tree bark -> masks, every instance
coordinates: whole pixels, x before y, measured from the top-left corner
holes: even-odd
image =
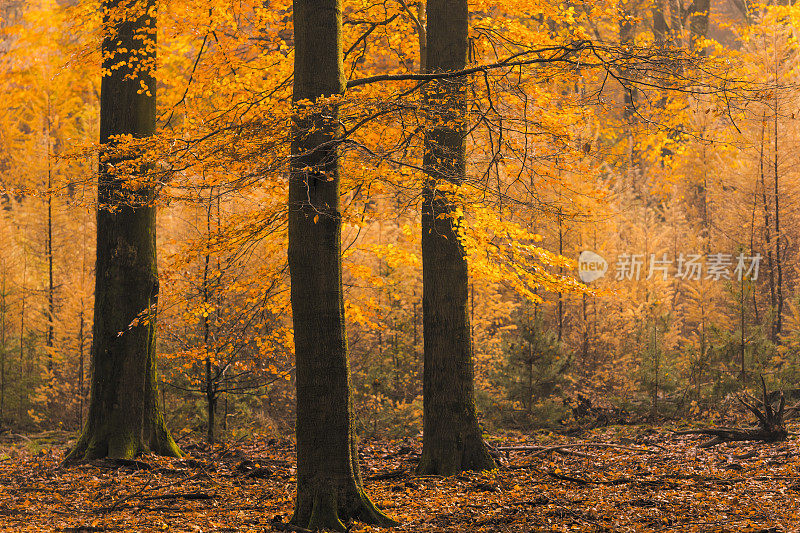
[[[422,225],[424,369],[423,450],[417,472],[428,474],[452,475],[464,470],[494,469],[495,464],[485,445],[477,417],[474,396],[474,376],[468,302],[468,274],[466,254],[458,235],[463,222],[457,215],[457,201],[453,189],[464,182],[466,167],[464,116],[466,112],[466,77],[432,82],[426,95],[426,107],[431,123],[425,134],[424,167],[427,175],[423,189]],[[428,73],[463,70],[467,62],[469,14],[467,0],[429,0],[427,7],[427,57],[425,62]]]
[[[706,38],[708,32],[711,4],[710,0],[694,0],[689,9],[689,23],[691,43],[691,48],[696,49],[703,55],[705,55],[704,47],[700,47],[701,40]]]
[[[54,266],[53,243],[53,191],[51,157],[51,118],[50,99],[48,94],[47,103],[47,112],[46,123],[47,195],[46,201],[47,211],[47,232],[45,253],[47,258],[48,268],[48,277],[49,281],[48,288],[47,333],[45,344],[47,351],[47,370],[52,373],[53,367],[53,362],[55,307],[54,290]]]
[[[23,262],[22,283],[20,288],[21,296],[19,343],[19,382],[23,385],[26,381],[25,346],[25,328],[26,306],[27,276],[27,256],[23,247]],[[26,404],[21,398],[18,404],[18,420],[23,420]]]
[[[202,291],[201,289],[204,311],[201,321],[203,333],[203,345],[206,351],[205,364],[205,390],[207,413],[207,442],[212,445],[215,441],[215,419],[218,390],[218,385],[209,351],[210,329],[210,319],[208,311],[210,300],[209,280],[211,240],[211,220],[213,205],[213,187],[209,194],[209,202],[206,214],[206,233],[208,241],[204,257]]]
[[[627,175],[630,188],[636,198],[643,198],[644,180],[642,174],[642,158],[636,132],[639,120],[638,101],[638,92],[636,86],[627,81],[622,87],[623,99],[623,121],[628,124],[627,134],[628,148]],[[637,14],[635,10],[636,4],[632,2],[620,4],[619,38],[621,46],[627,49],[635,46]],[[630,79],[633,75],[630,69],[626,67],[622,69],[622,74],[625,79]]]
[[[773,261],[773,251],[771,229],[772,231],[772,223],[770,217],[770,212],[771,204],[768,198],[767,193],[766,173],[765,164],[765,153],[766,139],[765,135],[766,125],[766,112],[763,113],[761,124],[760,159],[759,161],[761,189],[761,196],[764,213],[764,238],[765,242],[767,265],[769,274],[768,283],[770,298],[770,308],[773,316],[770,319],[770,339],[773,343],[777,343],[778,335],[774,313],[777,308],[776,278],[775,265],[776,261]],[[775,250],[779,249],[776,245]]]
[[[153,205],[154,191],[148,187],[132,190],[113,171],[124,160],[101,158],[98,189],[97,247],[93,341],[91,352],[92,376],[91,395],[86,423],[79,441],[66,458],[66,462],[103,457],[131,458],[145,451],[171,456],[180,456],[180,451],[166,428],[158,399],[155,345],[155,309],[158,293],[158,277],[156,261],[156,210]],[[101,86],[100,142],[112,146],[115,135],[150,136],[155,131],[156,86],[152,71],[155,67],[155,0],[107,0],[103,3],[104,21],[110,31],[103,43],[103,76]],[[141,163],[141,172],[146,171],[146,164]]]
[[[670,29],[667,23],[665,13],[666,9],[665,0],[656,0],[653,11],[653,29],[654,43],[659,47],[663,47],[666,43]]]
[[[779,105],[777,93],[774,100],[775,110],[773,120],[773,146],[774,150],[773,167],[774,183],[773,181],[774,209],[775,250],[774,248],[776,270],[777,268],[776,290],[777,306],[775,312],[775,333],[776,342],[780,342],[780,336],[782,332],[782,317],[784,304],[783,291],[783,266],[781,244],[781,240],[783,237],[781,233],[780,218],[779,172],[778,108]],[[776,79],[778,66],[776,61]]]
[[[7,308],[6,299],[7,295],[6,283],[7,269],[6,271],[5,259],[2,262],[2,285],[0,288],[0,428],[3,427],[5,411],[6,367],[5,369],[6,359],[6,320]]]
[[[292,525],[309,529],[345,530],[344,523],[352,519],[379,525],[397,524],[377,510],[364,492],[358,462],[344,316],[341,263],[341,219],[339,193],[338,125],[338,105],[317,99],[343,94],[345,88],[341,28],[342,19],[341,0],[294,0],[295,67],[293,100],[296,114],[293,120],[289,193],[288,260],[290,272],[296,363],[297,412],[296,429],[297,451],[297,493]]]

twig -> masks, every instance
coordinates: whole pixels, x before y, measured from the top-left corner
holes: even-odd
[[[581,447],[608,448],[618,449],[628,451],[648,453],[659,453],[658,451],[639,447],[632,447],[608,443],[574,443],[572,444],[565,444],[545,447],[541,446],[518,446],[498,447],[498,451],[533,451],[532,456],[539,455],[562,449]]]
[[[283,522],[278,520],[279,521],[272,521],[271,524],[272,528],[281,531],[291,531],[299,533],[312,533],[312,531],[292,524]]]
[[[153,480],[153,474],[151,471],[150,476],[140,489],[133,493],[125,497],[119,499],[114,502],[109,506],[97,510],[97,512],[109,512],[114,510],[119,507],[122,503],[138,496],[144,492]]]
[[[94,526],[87,525],[83,526],[69,527],[58,530],[68,533],[85,533],[94,532],[113,531],[118,530],[118,528],[112,527],[98,526]]]
[[[582,51],[592,47],[590,41],[578,41],[566,46],[549,47],[542,49],[522,52],[515,54],[510,57],[498,62],[454,71],[436,73],[416,74],[383,74],[347,81],[346,87],[350,88],[383,81],[407,81],[411,80],[424,81],[456,78],[479,72],[501,68],[545,63],[553,63],[563,61],[569,57],[570,53]],[[533,59],[513,61],[513,59],[518,57],[548,51],[562,52],[549,57],[541,57]]]
[[[141,498],[143,500],[162,500],[175,499],[198,500],[203,500],[214,499],[218,495],[199,492],[182,492],[180,493],[174,493],[158,495],[149,496]]]
[[[142,494],[148,487],[153,478],[153,474],[151,472],[151,476],[141,488],[134,493],[119,499],[107,507],[97,509],[96,512],[109,512],[114,510],[120,506],[121,504],[134,498]],[[188,478],[163,485],[153,487],[148,490],[152,491],[165,488],[181,483],[184,483],[200,477],[199,473],[188,477]],[[147,497],[142,499],[148,499]]]
[[[209,33],[206,33],[203,39],[192,69],[184,92],[180,100],[173,105],[168,119],[166,121],[166,125],[168,127],[174,115],[175,109],[181,104],[185,102],[198,65],[206,44]]]
[[[406,476],[408,473],[406,469],[400,468],[401,469],[394,470],[379,474],[375,474],[367,477],[366,480],[384,480],[395,479]]]

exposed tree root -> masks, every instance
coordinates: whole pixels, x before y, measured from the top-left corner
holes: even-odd
[[[423,451],[416,469],[417,475],[433,475],[452,476],[464,471],[480,471],[496,469],[497,465],[489,448],[481,436],[479,431],[468,432],[457,439],[440,434],[435,437],[429,437],[427,442],[423,443]],[[469,424],[468,420],[465,425]]]
[[[307,490],[299,491],[294,514],[289,522],[293,526],[303,529],[314,531],[324,530],[339,531],[347,531],[346,524],[353,520],[377,526],[395,526],[400,524],[379,511],[357,483],[352,479],[344,479],[327,483],[316,482],[316,490]]]
[[[82,462],[105,458],[122,461],[127,460],[133,461],[135,457],[143,453],[151,452],[162,456],[178,458],[182,456],[180,450],[166,429],[152,432],[149,443],[145,444],[142,438],[129,431],[125,432],[114,432],[105,427],[87,427],[75,445],[67,454],[62,463],[65,466]]]
[[[761,379],[763,398],[759,400],[746,394],[747,401],[740,396],[736,398],[758,419],[758,426],[749,428],[718,427],[679,431],[674,435],[703,435],[712,436],[712,439],[698,446],[702,448],[709,448],[725,442],[748,441],[773,442],[786,440],[788,433],[785,424],[785,418],[800,409],[800,402],[789,409],[785,409],[785,397],[781,391],[777,397],[779,404],[777,410],[773,406],[773,394],[768,393],[762,375]]]
[[[289,524],[294,527],[304,530],[319,531],[317,530],[347,531],[346,524],[352,520],[356,520],[366,524],[388,527],[400,524],[378,510],[362,490],[353,484],[348,483],[341,491],[331,487],[325,490],[318,490],[311,502],[298,502],[295,513]]]

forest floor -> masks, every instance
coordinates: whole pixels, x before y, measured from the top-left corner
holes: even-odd
[[[483,473],[467,473],[453,477],[415,476],[412,471],[421,448],[418,440],[361,442],[361,451],[366,490],[380,507],[403,524],[392,530],[353,524],[352,531],[440,532],[627,531],[694,531],[779,532],[800,531],[800,440],[794,435],[787,442],[723,444],[709,450],[697,448],[703,437],[675,436],[665,427],[627,426],[592,430],[575,438],[545,433],[497,437],[491,440],[497,447],[572,445],[557,451],[502,451],[503,465],[499,470]],[[150,457],[123,465],[100,462],[65,469],[59,468],[67,443],[6,434],[0,442],[0,531],[55,531],[70,532],[133,531],[219,532],[273,531],[273,522],[287,522],[292,511],[294,483],[294,449],[290,440],[256,438],[211,447],[196,443],[182,443],[187,457],[181,460]]]

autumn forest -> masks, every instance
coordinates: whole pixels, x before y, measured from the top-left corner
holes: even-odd
[[[34,531],[797,531],[800,526],[800,451],[794,419],[800,412],[800,43],[800,8],[786,1],[708,0],[204,0],[3,0],[0,4],[0,337],[0,531]]]

